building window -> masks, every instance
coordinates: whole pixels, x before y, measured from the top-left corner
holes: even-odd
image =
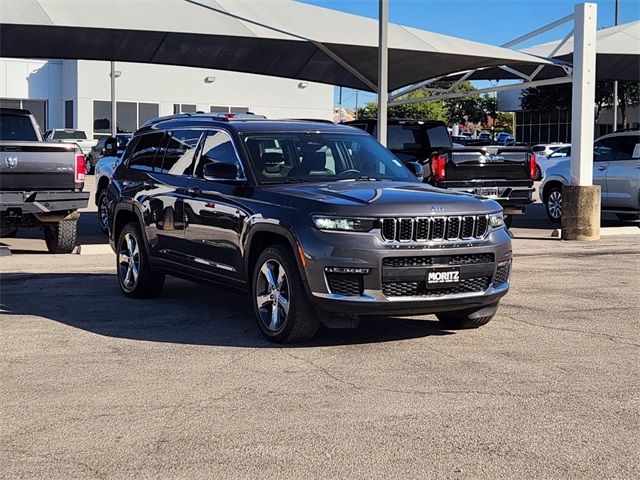
[[[46,100],[42,100],[0,99],[0,107],[9,108],[24,109],[30,111],[34,116],[40,128],[43,132],[47,130],[48,125],[47,118],[47,109],[48,105]]]
[[[229,107],[227,106],[210,106],[210,113],[229,113]]]
[[[245,113],[249,112],[249,107],[230,107],[230,112],[233,113]]]
[[[73,100],[69,100],[65,101],[65,121],[64,119],[65,128],[74,128],[74,111]]]
[[[174,104],[174,114],[189,113],[195,113],[198,107],[194,104]]]
[[[117,102],[116,107],[116,129],[117,133],[121,133],[132,132],[136,130],[138,126],[137,115],[137,104],[133,102]]]
[[[159,104],[151,103],[138,103],[138,126],[143,124],[148,120],[154,118],[159,117]]]
[[[117,133],[127,133],[135,131],[142,124],[147,120],[159,116],[159,104],[151,103],[121,102],[116,102],[117,128]],[[111,134],[111,102],[107,101],[99,101],[97,100],[93,102],[94,113],[93,116],[93,126],[94,134]]]

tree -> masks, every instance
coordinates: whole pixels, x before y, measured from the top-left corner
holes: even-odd
[[[430,120],[446,120],[446,114],[445,109],[441,101],[430,101],[389,107],[388,112],[388,117],[393,118],[423,119]],[[377,118],[378,110],[378,106],[377,102],[369,102],[363,107],[358,109],[358,118]],[[407,98],[417,98],[425,96],[427,93],[420,89],[407,94]]]

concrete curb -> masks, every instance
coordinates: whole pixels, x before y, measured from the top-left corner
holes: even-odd
[[[623,226],[621,227],[604,227],[600,229],[600,236],[630,235],[640,235],[640,227],[630,226]],[[562,234],[562,229],[556,229],[552,231],[551,236],[553,238],[561,238]]]
[[[97,255],[112,254],[114,253],[109,244],[88,244],[84,245],[78,245],[73,253],[81,255]]]

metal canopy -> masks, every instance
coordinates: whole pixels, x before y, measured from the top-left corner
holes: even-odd
[[[378,41],[376,20],[286,0],[258,1],[214,0],[3,0],[0,16],[0,57],[108,60],[201,67],[300,79],[373,91],[377,91],[378,73]],[[388,90],[392,91],[422,80],[464,70],[502,65],[534,68],[552,62],[524,53],[390,23],[388,32],[389,58]]]
[[[601,81],[640,81],[640,20],[596,31],[596,80]],[[520,51],[542,57],[551,57],[556,60],[569,64],[573,62],[574,41],[573,36],[569,36],[564,39],[538,45]],[[519,66],[512,66],[514,68],[500,68],[492,67],[476,71],[467,78],[471,80],[492,80],[521,79],[525,76],[531,76],[539,67],[529,65]],[[559,65],[546,65],[534,77],[539,80],[561,77],[566,74]],[[454,80],[462,75],[449,77]]]

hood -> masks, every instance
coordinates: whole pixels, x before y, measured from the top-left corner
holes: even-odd
[[[493,213],[502,209],[497,202],[474,195],[436,188],[423,183],[367,181],[341,181],[328,183],[309,183],[263,186],[262,191],[268,198],[263,199],[271,202],[299,207],[310,213],[327,213],[347,215],[374,216],[419,216]]]

